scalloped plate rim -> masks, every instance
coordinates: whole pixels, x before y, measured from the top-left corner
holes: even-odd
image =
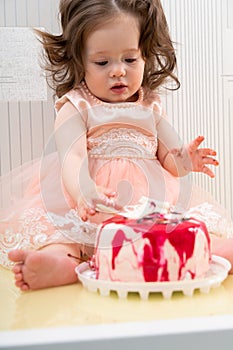
[[[181,280],[177,281],[151,282],[127,282],[113,281],[97,279],[93,278],[94,272],[91,274],[92,271],[89,266],[86,262],[82,263],[75,268],[78,278],[81,282],[86,288],[90,287],[94,287],[98,290],[101,290],[101,287],[106,289],[110,291],[120,291],[124,290],[128,292],[146,292],[150,293],[159,292],[164,292],[168,291],[170,292],[181,291],[185,292],[187,287],[187,290],[192,289],[200,289],[206,287],[213,287],[222,283],[226,278],[231,267],[230,262],[226,259],[212,254],[212,260],[210,268],[203,277],[195,279]],[[214,272],[213,269],[214,265],[218,265],[219,270],[218,273]],[[90,275],[86,275],[87,271]]]

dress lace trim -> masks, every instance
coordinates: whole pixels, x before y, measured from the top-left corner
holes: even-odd
[[[114,158],[118,157],[123,158],[133,158],[152,159],[156,159],[157,145],[157,139],[153,136],[149,136],[145,135],[140,132],[133,129],[127,128],[115,128],[106,132],[100,136],[93,138],[89,137],[87,143],[89,151],[89,155],[92,157],[108,158]]]
[[[10,269],[14,264],[8,260],[8,251],[15,249],[35,250],[54,243],[77,243],[94,246],[95,242],[98,225],[87,222],[83,222],[79,217],[76,210],[72,209],[63,215],[59,215],[51,212],[46,212],[41,208],[31,208],[24,211],[16,223],[8,224],[9,217],[0,221],[0,225],[8,227],[0,234],[0,264]],[[221,214],[217,212],[212,204],[205,202],[198,206],[191,208],[186,214],[206,223],[209,233],[213,234],[220,237],[233,237],[233,223],[223,218]]]
[[[205,202],[197,206],[193,207],[188,211],[188,215],[194,217],[194,218],[204,222],[206,225],[207,229],[209,233],[219,237],[233,237],[233,223],[225,218],[215,209],[214,205],[211,204],[207,202]]]
[[[76,210],[72,209],[68,211],[65,215],[59,215],[50,212],[46,213],[42,208],[31,208],[26,210],[25,210],[19,218],[17,223],[17,227],[13,224],[8,226],[7,222],[8,218],[0,222],[0,225],[7,224],[8,228],[5,229],[4,233],[0,233],[0,264],[8,268],[12,267],[14,265],[8,258],[8,251],[15,249],[35,250],[52,243],[84,243],[88,245],[94,245],[96,235],[97,225],[82,221],[77,214]]]

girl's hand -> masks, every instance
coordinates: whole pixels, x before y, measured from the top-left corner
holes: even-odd
[[[191,142],[187,145],[186,145],[185,149],[187,153],[187,157],[189,160],[191,170],[195,172],[202,172],[211,177],[212,179],[215,176],[211,169],[206,165],[211,165],[218,166],[219,162],[214,158],[212,157],[216,156],[216,151],[212,149],[208,148],[199,148],[200,144],[204,141],[204,137],[203,136],[199,136]]]
[[[81,218],[83,221],[87,221],[89,216],[92,216],[96,214],[98,205],[103,205],[107,207],[107,206],[118,209],[117,205],[116,204],[116,197],[117,195],[115,191],[100,186],[96,186],[96,188],[92,190],[89,190],[89,192],[82,196],[81,195],[79,199],[77,202],[77,210],[78,214]]]

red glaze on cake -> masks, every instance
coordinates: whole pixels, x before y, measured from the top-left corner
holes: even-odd
[[[143,282],[168,281],[181,280],[186,278],[193,279],[201,276],[209,269],[211,257],[210,250],[210,238],[204,223],[193,218],[178,220],[167,219],[161,214],[155,213],[138,220],[126,218],[120,215],[114,217],[104,222],[100,227],[98,232],[95,256],[96,279],[126,282]]]

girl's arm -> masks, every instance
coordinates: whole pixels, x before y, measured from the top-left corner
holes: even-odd
[[[84,177],[84,172],[85,174],[86,184],[90,185],[92,181],[89,175],[87,164],[86,129],[85,125],[80,115],[75,107],[68,101],[59,111],[55,122],[55,139],[62,170],[62,180],[65,187],[69,194],[76,203],[80,194],[80,182]]]
[[[68,101],[58,112],[55,124],[55,138],[58,152],[62,169],[62,181],[67,191],[77,206],[78,214],[83,220],[87,220],[87,215],[95,215],[95,205],[98,203],[105,203],[106,197],[108,198],[113,196],[112,191],[107,189],[96,186],[89,173],[87,152],[86,125],[76,108]]]
[[[199,136],[187,145],[183,145],[183,143],[172,126],[170,125],[164,117],[162,117],[159,122],[157,126],[158,138],[158,149],[157,156],[162,166],[173,175],[181,177],[187,175],[191,171],[198,172],[202,172],[206,174],[211,177],[214,177],[214,173],[212,171],[209,167],[210,164],[216,166],[219,164],[217,160],[212,157],[216,156],[216,152],[209,148],[199,148],[200,144],[203,142],[204,138],[203,136]]]

